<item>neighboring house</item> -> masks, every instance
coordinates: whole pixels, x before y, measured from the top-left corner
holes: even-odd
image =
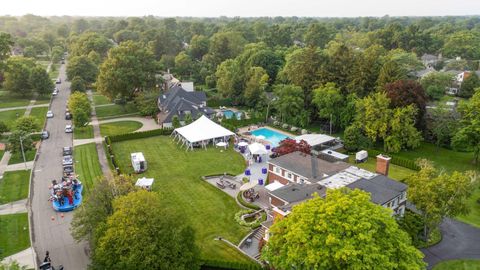
[[[419,79],[423,78],[424,77],[432,72],[435,72],[435,69],[432,67],[428,67],[422,70],[416,71],[414,71],[414,76]]]
[[[457,83],[458,83],[460,87],[461,85],[465,79],[466,79],[472,74],[468,71],[463,71],[459,73],[458,73],[455,78]]]
[[[442,58],[441,54],[438,56],[430,54],[424,54],[421,58],[421,60],[425,67],[429,68],[433,68],[436,64],[442,60]]]
[[[165,93],[161,94],[158,99],[158,104],[159,112],[157,116],[158,123],[163,127],[172,127],[172,121],[174,116],[178,116],[179,120],[183,125],[186,115],[191,115],[192,119],[196,119],[202,115],[204,115],[209,118],[212,118],[216,112],[212,109],[206,106],[206,102],[207,100],[205,92],[197,91],[189,92],[182,88],[181,84],[176,84]]]

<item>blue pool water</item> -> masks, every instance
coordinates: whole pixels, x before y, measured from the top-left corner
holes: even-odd
[[[253,131],[251,131],[251,134],[255,136],[259,136],[261,135],[265,136],[266,140],[272,143],[272,146],[275,147],[279,145],[280,141],[290,137],[287,136],[274,130],[267,128],[261,128]]]
[[[235,113],[231,110],[225,110],[224,109],[223,114],[226,117],[224,118],[231,119],[235,114],[238,121],[239,120],[241,119],[241,114],[243,113],[239,112]]]

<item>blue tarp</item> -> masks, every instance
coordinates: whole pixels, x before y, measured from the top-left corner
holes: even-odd
[[[62,212],[66,212],[71,211],[78,207],[81,204],[82,200],[82,193],[83,185],[79,185],[75,192],[72,205],[69,204],[67,196],[63,198],[64,202],[61,206],[59,202],[54,200],[52,203],[53,208],[57,211]]]

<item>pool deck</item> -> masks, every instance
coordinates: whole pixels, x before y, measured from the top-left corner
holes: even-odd
[[[286,132],[270,126],[265,126],[252,125],[248,126],[239,128],[237,133],[242,137],[248,139],[249,142],[259,142],[265,145],[269,144],[273,144],[270,141],[266,140],[259,140],[253,135],[249,135],[246,133],[254,131],[258,129],[265,128],[273,130],[286,136],[292,138],[296,138],[294,137],[298,136],[291,133]]]

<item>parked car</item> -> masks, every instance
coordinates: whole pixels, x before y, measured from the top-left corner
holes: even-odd
[[[72,147],[63,147],[63,156],[73,155],[71,154],[73,154],[73,150]]]
[[[71,113],[67,112],[65,114],[65,120],[71,120],[72,118],[72,117]]]
[[[61,84],[61,80],[62,79],[58,78],[57,77],[56,84]]]
[[[73,165],[65,165],[64,167],[63,165],[63,170],[64,174],[70,174],[74,172],[74,170]]]
[[[64,166],[68,165],[72,165],[73,163],[73,157],[70,155],[66,156],[64,156],[62,161],[62,165]]]
[[[58,91],[54,90],[52,93],[52,96],[57,96],[58,95]]]
[[[48,111],[46,115],[47,118],[53,118],[54,116],[53,112],[52,111]]]
[[[65,130],[66,133],[72,133],[73,131],[73,126],[71,125],[66,125]]]
[[[45,130],[43,131],[42,131],[41,135],[41,139],[43,139],[44,140],[49,138],[49,132]]]

